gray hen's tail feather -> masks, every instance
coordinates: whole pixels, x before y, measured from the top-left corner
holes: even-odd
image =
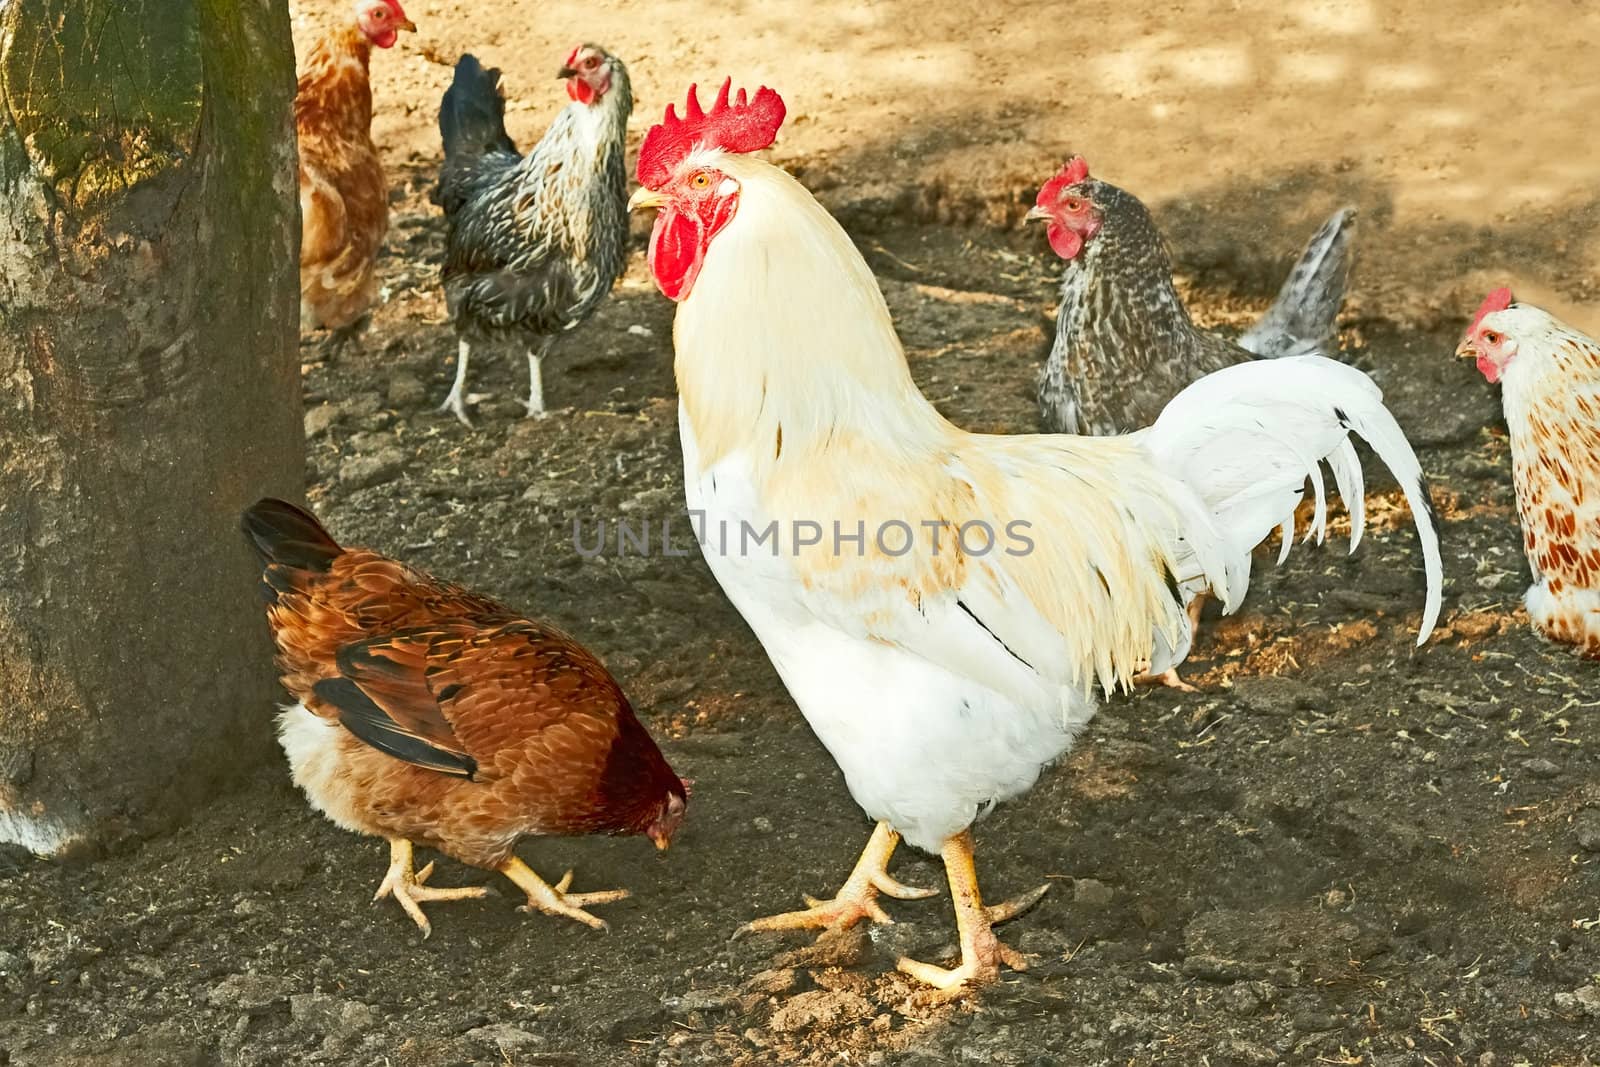
[[[444,164],[434,200],[450,213],[463,195],[461,189],[474,172],[477,161],[491,152],[518,153],[515,144],[506,132],[504,121],[505,102],[499,85],[501,73],[497,68],[484,68],[476,57],[467,52],[457,63],[452,84],[443,95],[439,115],[439,126],[444,152]]]
[[[1335,322],[1343,301],[1353,253],[1356,208],[1346,206],[1333,214],[1318,230],[1284,282],[1275,301],[1259,321],[1237,340],[1240,346],[1260,357],[1271,358],[1293,355],[1317,354],[1337,358]]]

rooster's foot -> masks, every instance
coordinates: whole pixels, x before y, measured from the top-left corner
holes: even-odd
[[[893,924],[893,920],[876,901],[879,893],[901,900],[927,899],[937,891],[902,884],[887,873],[887,864],[899,840],[899,835],[885,822],[880,822],[847,881],[833,898],[824,900],[806,896],[807,909],[756,919],[740,927],[734,934],[735,939],[755,932],[811,928],[846,929],[865,919],[882,924]]]

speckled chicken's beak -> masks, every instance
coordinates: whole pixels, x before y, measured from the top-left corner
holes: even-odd
[[[1472,340],[1470,339],[1463,339],[1458,345],[1455,350],[1455,356],[1458,358],[1476,358],[1479,354]]]
[[[658,209],[666,204],[667,200],[666,195],[642,186],[633,193],[628,202],[627,207],[629,212],[642,208]]]
[[[566,80],[578,76],[579,72],[569,67],[564,66],[559,70],[556,76],[558,80]]]
[[[1038,221],[1049,221],[1051,217],[1050,213],[1046,209],[1036,206],[1028,211],[1023,220],[1029,222]]]

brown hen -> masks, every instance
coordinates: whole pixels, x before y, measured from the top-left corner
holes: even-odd
[[[324,329],[346,331],[358,327],[377,296],[375,261],[388,225],[388,191],[382,165],[370,135],[372,97],[368,74],[371,47],[392,48],[400,31],[416,31],[397,0],[356,0],[353,21],[319,40],[306,56],[297,84],[295,119],[299,151],[298,187],[302,218],[300,269],[302,330]]]
[[[683,817],[687,793],[603,664],[566,634],[520,616],[504,605],[365,549],[342,549],[310,514],[281,500],[263,499],[244,513],[241,526],[263,565],[262,586],[283,683],[297,702],[279,717],[279,735],[295,780],[315,808],[346,829],[388,839],[392,862],[376,896],[393,895],[424,933],[431,930],[420,903],[483,896],[486,888],[436,889],[425,885],[433,864],[413,873],[412,843],[425,845],[470,865],[502,872],[527,894],[527,907],[605,927],[585,906],[623,899],[627,890],[569,895],[570,873],[552,887],[514,856],[513,848],[522,835],[644,834],[665,850]]]

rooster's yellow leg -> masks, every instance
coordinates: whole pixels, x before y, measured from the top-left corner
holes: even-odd
[[[1174,666],[1160,675],[1143,674],[1134,678],[1135,684],[1146,685],[1159,685],[1185,692],[1199,692],[1197,688],[1183,681]],[[1197,633],[1207,593],[1201,592],[1192,599],[1186,609],[1190,625],[1191,645]]]
[[[734,936],[739,937],[752,932],[806,928],[847,928],[866,918],[878,923],[892,924],[893,920],[876,901],[879,892],[900,900],[924,899],[935,895],[935,890],[906,886],[887,874],[887,865],[899,841],[899,834],[887,823],[880,820],[847,881],[832,899],[822,900],[806,896],[807,909],[757,919],[739,928]]]
[[[434,864],[430,862],[420,871],[413,872],[413,847],[410,841],[402,838],[393,838],[389,840],[391,854],[390,866],[373,899],[377,901],[391,894],[421,930],[425,939],[431,934],[431,925],[419,906],[421,902],[475,899],[485,897],[488,889],[482,886],[447,889],[429,887],[424,884],[433,871]]]
[[[626,888],[577,894],[566,892],[574,876],[570,869],[555,886],[549,884],[513,855],[497,869],[524,891],[528,902],[519,910],[530,911],[535,910],[548,914],[570,918],[596,929],[608,930],[607,922],[584,910],[586,906],[609,903],[629,898],[630,894]]]
[[[977,879],[970,831],[964,831],[947,841],[941,851],[955,907],[961,952],[961,963],[954,969],[945,969],[905,958],[898,960],[898,969],[914,978],[941,989],[950,990],[998,981],[1001,964],[1016,970],[1025,970],[1027,965],[1023,955],[1001,942],[991,927],[1023,913],[1045,895],[1049,887],[1045,885],[1002,904],[989,907],[983,905]]]

